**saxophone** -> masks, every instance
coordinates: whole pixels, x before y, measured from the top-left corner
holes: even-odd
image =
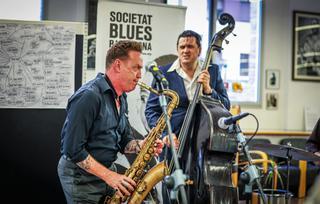
[[[132,165],[126,171],[124,175],[134,180],[137,184],[135,189],[130,198],[126,197],[122,198],[116,194],[111,197],[107,197],[104,203],[107,204],[119,204],[128,200],[128,204],[136,204],[141,203],[150,191],[158,182],[162,180],[164,176],[168,175],[168,168],[166,162],[160,162],[144,175],[145,169],[147,165],[151,160],[154,155],[154,147],[156,139],[160,138],[161,135],[166,126],[165,117],[163,113],[158,120],[157,125],[153,128],[151,130],[147,137],[145,144],[144,144]],[[170,119],[173,110],[178,106],[179,101],[179,97],[175,91],[167,89],[163,91],[163,95],[170,96],[171,100],[167,107],[167,114]],[[155,94],[159,95],[158,91],[145,84],[141,82],[137,82],[139,86]]]

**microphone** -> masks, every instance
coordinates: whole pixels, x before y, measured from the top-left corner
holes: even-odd
[[[168,86],[169,84],[167,80],[160,69],[159,70],[158,66],[153,65],[149,67],[149,70],[153,75],[155,79],[158,83],[162,83],[164,86]]]
[[[246,113],[241,113],[237,115],[228,117],[226,118],[227,117],[222,117],[218,120],[218,124],[219,128],[223,129],[227,129],[229,126],[233,124],[237,121],[249,115],[249,113],[245,112]]]

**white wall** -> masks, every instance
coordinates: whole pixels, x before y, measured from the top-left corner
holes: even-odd
[[[312,82],[292,81],[291,77],[292,73],[292,22],[293,10],[316,12],[320,13],[320,0],[264,0],[263,3],[262,51],[261,62],[262,72],[261,76],[262,104],[260,107],[251,107],[241,106],[242,112],[249,112],[256,115],[260,124],[260,130],[291,130],[304,131],[304,114],[303,110],[305,105],[320,107],[320,82]],[[46,19],[53,20],[86,21],[86,0],[69,0],[65,1],[43,0],[46,4]],[[265,89],[265,69],[280,69],[280,89],[272,91]],[[279,94],[279,102],[277,110],[266,110],[266,100],[265,95],[270,92]],[[253,118],[248,117],[240,121],[242,130],[254,130],[256,126]],[[149,2],[159,2],[158,0]]]
[[[242,112],[249,112],[256,115],[260,124],[260,130],[291,130],[304,131],[304,105],[311,105],[315,107],[320,107],[320,82],[311,82],[291,81],[292,71],[292,22],[293,10],[316,12],[320,13],[320,0],[266,0],[264,2],[262,32],[262,54],[261,58],[262,72],[262,106],[255,108],[243,106],[241,108]],[[280,69],[280,89],[272,91],[265,89],[265,69]],[[277,110],[266,110],[266,100],[265,95],[270,92],[279,94],[279,105]],[[248,118],[241,121],[241,126],[243,130],[252,130],[256,127],[254,119]]]

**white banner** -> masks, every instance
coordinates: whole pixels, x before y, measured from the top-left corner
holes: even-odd
[[[144,66],[147,67],[157,58],[162,56],[171,54],[176,55],[176,41],[179,34],[184,30],[186,7],[178,7],[161,4],[141,3],[133,2],[113,1],[101,0],[98,2],[97,21],[96,71],[104,73],[105,67],[105,61],[106,51],[117,41],[125,39],[135,40],[141,42],[143,46],[143,58]],[[141,110],[140,88],[138,87],[134,91],[128,94],[129,112],[129,119],[133,127],[134,127],[142,134],[146,133],[141,120],[144,110]],[[146,72],[143,69],[143,74]]]

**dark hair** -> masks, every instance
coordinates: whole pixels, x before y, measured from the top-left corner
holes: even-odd
[[[129,40],[121,40],[112,45],[112,47],[107,51],[105,68],[108,69],[111,64],[117,59],[126,59],[129,57],[128,54],[129,51],[137,51],[141,53],[142,51],[142,46],[140,42]]]
[[[177,48],[179,43],[180,38],[189,37],[194,37],[196,38],[196,42],[200,49],[201,47],[201,36],[197,33],[191,30],[187,30],[183,31],[178,37],[177,42]]]

